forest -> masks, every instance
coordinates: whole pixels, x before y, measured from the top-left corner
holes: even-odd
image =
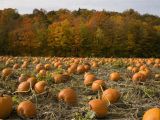
[[[34,9],[32,14],[19,14],[16,9],[7,8],[9,9],[0,10],[0,55],[25,56],[60,56],[67,57],[160,57],[160,17],[152,15],[146,14],[142,15],[136,11],[132,9],[127,10],[121,13],[115,12],[110,12],[105,10],[101,11],[82,9],[72,11],[65,9],[60,9],[56,11],[47,11],[43,9]]]

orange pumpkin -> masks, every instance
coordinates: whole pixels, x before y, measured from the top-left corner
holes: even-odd
[[[51,69],[51,65],[49,64],[45,64],[44,68],[47,70],[50,70]]]
[[[152,108],[148,110],[147,110],[143,116],[143,119],[141,120],[160,120],[160,108]]]
[[[2,70],[2,75],[3,77],[7,77],[7,76],[11,75],[12,71],[12,69],[10,68],[6,68]]]
[[[13,104],[12,97],[7,95],[2,95],[4,96],[0,96],[0,119],[4,119],[8,117],[12,111]]]
[[[64,82],[63,79],[63,75],[61,74],[53,74],[54,82],[56,83],[60,83]]]
[[[65,103],[73,105],[77,103],[77,95],[75,91],[73,89],[69,88],[64,88],[66,89],[61,90],[58,95],[58,99],[61,100],[63,100]]]
[[[107,86],[106,85],[104,80],[97,80],[93,82],[92,87],[92,91],[98,91],[103,89]]]
[[[36,93],[40,94],[41,93],[45,92],[46,86],[46,82],[44,81],[40,81],[36,83],[34,87]]]
[[[86,70],[84,66],[85,65],[79,65],[77,68],[77,73],[84,73]]]
[[[36,68],[36,72],[38,72],[44,68],[44,67],[40,62],[38,65],[37,63],[35,70]]]
[[[30,77],[27,79],[27,83],[28,81],[30,83],[32,87],[36,84],[37,80],[35,77]]]
[[[27,100],[28,101],[24,101],[19,104],[17,108],[17,114],[21,117],[31,118],[35,118],[36,116],[36,107],[31,101]]]
[[[111,72],[109,79],[113,81],[118,81],[120,78],[120,74],[117,72],[113,72],[112,74]]]
[[[107,116],[108,110],[108,109],[105,102],[99,99],[96,99],[89,101],[89,103],[88,103],[90,107],[91,110],[95,112],[96,116],[97,117],[99,118],[103,118]]]
[[[120,97],[120,92],[116,89],[108,88],[110,89],[108,89],[104,91],[103,90],[102,99],[103,100],[107,103],[110,102],[110,103],[114,103],[118,101]]]
[[[96,76],[92,74],[86,76],[84,81],[84,85],[88,86],[92,85],[92,84],[96,78]]]
[[[97,62],[94,61],[92,64],[92,68],[97,68],[99,66]]]
[[[30,83],[26,81],[22,82],[21,82],[18,87],[18,91],[21,92],[25,91],[29,91],[30,87]]]
[[[38,74],[39,76],[44,77],[46,76],[46,70],[40,70]]]
[[[18,69],[20,67],[19,64],[14,64],[13,67],[13,69]]]
[[[133,74],[134,73],[138,72],[138,68],[137,67],[133,67],[132,70]]]
[[[143,81],[147,80],[146,79],[145,75],[139,72],[137,73],[135,73],[132,78],[132,81],[136,83]]]

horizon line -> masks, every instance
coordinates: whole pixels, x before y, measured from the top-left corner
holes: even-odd
[[[126,9],[122,11],[108,10],[104,9],[106,8],[97,9],[93,8],[94,9],[90,8],[85,8],[81,7],[83,8],[80,7],[76,9],[62,8],[53,9],[49,10],[46,10],[46,8],[36,8],[32,9],[32,11],[28,12],[19,12],[21,11],[17,9],[19,8],[15,8],[10,7],[1,9],[0,10],[10,9],[14,9],[17,10],[18,14],[23,15],[32,14],[34,10],[35,9],[41,10],[42,9],[46,11],[47,13],[53,11],[58,11],[62,9],[63,9],[71,11],[71,12],[76,11],[80,9],[85,9],[90,11],[94,10],[92,11],[96,10],[94,11],[100,11],[101,12],[102,11],[109,12],[122,13],[128,10],[129,10],[133,9],[134,11],[139,13],[141,15],[150,15],[158,17],[160,17],[160,15],[151,13],[147,13],[146,11],[146,13],[142,13],[139,11],[133,8]]]

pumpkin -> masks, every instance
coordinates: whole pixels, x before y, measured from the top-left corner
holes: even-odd
[[[13,104],[12,97],[7,95],[3,95],[1,96],[0,97],[0,119],[4,119],[8,117],[12,111]]]
[[[71,74],[75,73],[76,69],[75,71],[75,68],[71,67],[70,66],[67,70],[68,73]]]
[[[63,75],[61,74],[53,74],[53,78],[55,83],[62,83],[63,81]]]
[[[40,70],[38,74],[38,75],[42,77],[46,76],[46,70]]]
[[[92,74],[86,76],[84,81],[84,85],[88,86],[92,85],[92,84],[96,78],[96,76]]]
[[[132,68],[132,66],[128,66],[127,69],[127,70],[132,71],[133,66]]]
[[[40,62],[38,65],[37,63],[35,70],[36,68],[36,72],[38,72],[44,68],[44,67]]]
[[[92,91],[98,91],[105,88],[106,86],[105,81],[103,80],[97,80],[93,82],[92,87]]]
[[[139,72],[137,73],[135,73],[132,78],[132,81],[136,83],[140,82],[141,81],[145,81],[146,78],[145,75]]]
[[[61,90],[58,95],[58,99],[61,100],[62,100],[66,103],[72,105],[76,104],[77,102],[77,95],[75,91],[73,89],[69,88],[64,88],[66,89]]]
[[[49,64],[45,64],[44,68],[47,70],[50,70],[51,69],[51,65]]]
[[[152,108],[148,110],[144,113],[143,118],[142,120],[160,120],[160,108]]]
[[[98,63],[94,61],[92,64],[92,68],[97,68],[98,67]]]
[[[93,74],[89,72],[85,72],[84,76],[84,80],[88,75],[93,75]]]
[[[12,69],[10,68],[4,68],[2,71],[2,75],[3,77],[7,77],[7,76],[11,75],[12,71]]]
[[[30,83],[32,87],[36,84],[37,80],[35,77],[30,77],[27,79],[27,83],[28,81]]]
[[[18,79],[19,82],[23,82],[27,80],[30,76],[25,74],[21,74],[19,78]]]
[[[109,103],[114,103],[118,101],[120,97],[120,92],[116,89],[108,88],[110,89],[108,89],[104,91],[103,92],[102,96],[102,100],[106,102],[106,103],[111,102]]]
[[[13,69],[18,69],[20,67],[19,64],[14,64],[13,67]]]
[[[133,74],[134,73],[138,72],[138,68],[137,67],[133,67],[132,70]]]
[[[84,66],[85,65],[79,65],[77,68],[77,73],[84,73],[86,70]]]
[[[55,68],[57,68],[62,65],[61,64],[60,62],[55,62],[54,65]]]
[[[25,91],[29,91],[30,87],[30,83],[26,81],[22,82],[21,82],[18,87],[18,91],[21,92]]]
[[[114,72],[110,74],[109,79],[113,81],[118,81],[120,78],[120,74],[118,72]]]
[[[141,73],[147,78],[150,74],[150,70],[142,70],[138,72]]]
[[[41,93],[45,92],[46,86],[47,85],[45,81],[40,81],[36,83],[34,87],[35,92],[39,94],[40,93]]]
[[[31,101],[27,100],[22,102],[18,105],[17,110],[17,114],[21,117],[32,118],[36,117],[36,107]]]
[[[103,118],[107,116],[108,110],[108,109],[105,102],[99,99],[96,99],[89,101],[89,103],[88,103],[90,107],[91,110],[95,112],[97,118]]]
[[[21,66],[21,68],[26,69],[27,68],[27,64],[25,63],[24,62]]]
[[[86,71],[90,70],[91,66],[89,63],[85,63],[84,65],[85,71]]]

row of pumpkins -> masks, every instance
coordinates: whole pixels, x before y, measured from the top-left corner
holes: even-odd
[[[101,98],[92,100],[88,103],[90,107],[91,110],[94,111],[97,117],[100,118],[106,117],[108,112],[108,105],[113,104],[119,100],[120,96],[120,92],[116,89],[110,88],[106,89],[106,85],[104,80],[98,79],[97,79],[95,74],[88,72],[90,69],[99,67],[99,65],[104,63],[106,61],[91,61],[91,64],[87,63],[80,65],[78,64],[84,59],[73,59],[72,64],[68,65],[67,68],[67,72],[62,74],[53,73],[52,76],[55,83],[57,83],[66,82],[72,74],[77,73],[85,73],[84,76],[84,85],[87,86],[91,86],[92,91],[96,92],[97,91],[101,91],[103,92]],[[144,82],[151,73],[151,71],[147,65],[159,66],[160,66],[160,59],[150,59],[146,61],[146,59],[129,59],[123,62],[128,62],[135,66],[128,66],[127,69],[128,70],[133,72],[132,81],[137,84],[140,82]],[[42,93],[46,91],[47,83],[46,81],[37,81],[36,77],[26,76],[23,73],[19,78],[20,83],[16,92],[29,92],[32,88],[38,94]],[[32,118],[36,117],[36,106],[31,101],[27,100],[28,101],[22,101],[17,107],[17,114],[22,117]],[[61,90],[57,96],[58,100],[63,100],[66,104],[73,105],[77,103],[77,95],[74,89],[70,88],[66,88]],[[11,96],[3,95],[0,98],[0,118],[5,118],[9,116],[12,110],[13,104]],[[51,69],[51,64],[46,64],[44,65],[40,63],[39,59],[35,58],[33,61],[33,64],[37,64],[35,68],[36,73],[41,76],[45,76],[47,71]],[[152,108],[145,112],[145,113],[143,117],[143,120],[160,120],[160,109],[158,108]],[[15,64],[14,63],[13,68],[6,68],[2,70],[2,76],[5,78],[11,75],[11,73],[12,75],[14,70],[20,68],[19,64]],[[117,72],[114,72],[110,74],[109,79],[116,82],[117,81],[121,79],[121,75]],[[62,61],[68,61],[68,59],[62,58],[64,59],[58,58],[57,59],[57,60],[53,62],[54,66],[54,67],[58,68],[62,67]],[[29,61],[25,60],[22,65],[21,68],[26,69],[29,63]],[[108,59],[107,62],[113,62],[117,59],[111,58],[113,59]],[[6,64],[9,64],[12,59],[8,59]],[[50,59],[50,58],[45,59],[45,61],[51,60]],[[2,59],[6,60],[6,57]],[[159,77],[158,75],[154,77]]]

